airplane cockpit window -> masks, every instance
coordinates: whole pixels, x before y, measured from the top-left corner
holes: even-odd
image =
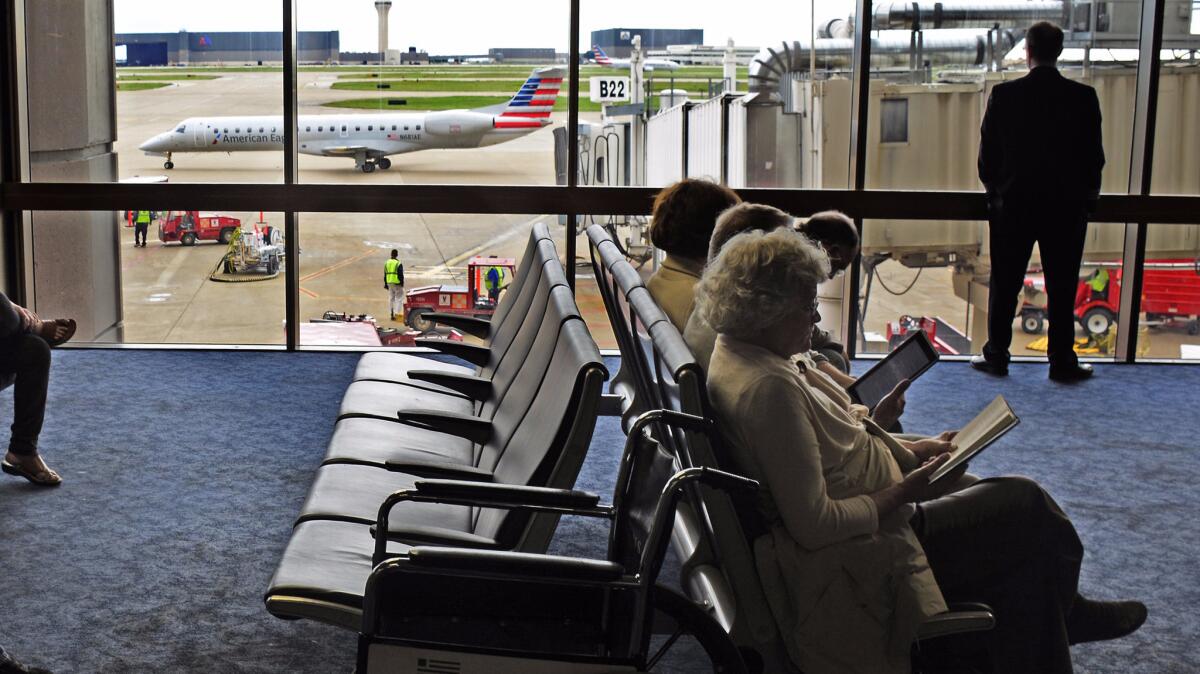
[[[186,125],[180,125],[175,131],[175,133],[185,133],[186,129]]]

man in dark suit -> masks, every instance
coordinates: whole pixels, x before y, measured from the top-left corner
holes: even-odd
[[[1013,319],[1034,242],[1039,246],[1048,299],[1048,353],[1051,380],[1073,382],[1091,377],[1092,367],[1079,364],[1073,349],[1075,330],[1073,305],[1087,228],[1087,219],[1098,198],[1104,158],[1101,134],[1101,113],[1094,88],[1062,77],[1055,65],[1063,47],[1063,31],[1051,23],[1039,22],[1029,28],[1025,40],[1029,73],[1024,77],[994,86],[982,124],[978,163],[979,176],[989,197],[991,266],[988,337],[981,354],[970,361],[975,368],[997,375],[1007,375]]]

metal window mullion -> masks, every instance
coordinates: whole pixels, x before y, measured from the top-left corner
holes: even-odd
[[[1162,26],[1166,0],[1143,0],[1140,28],[1139,56],[1133,132],[1130,160],[1128,193],[1144,196],[1151,194],[1151,185],[1162,45]],[[1129,363],[1135,362],[1138,339],[1138,328],[1147,232],[1147,218],[1139,218],[1136,223],[1126,223],[1125,240],[1122,263],[1123,272],[1118,321],[1116,350],[1117,358]]]
[[[850,186],[852,191],[862,193],[865,189],[867,150],[867,123],[869,112],[870,76],[872,0],[857,0],[853,53],[855,70],[852,91],[850,164],[852,171]],[[852,262],[844,295],[842,318],[842,330],[846,352],[853,358],[856,354],[857,348],[861,259],[861,254]],[[864,229],[863,217],[855,216],[854,221],[861,240]]]
[[[579,117],[578,103],[580,90],[579,71],[580,0],[571,0],[569,21],[568,82],[570,86],[568,100],[568,124],[567,191],[572,191],[578,187],[579,159],[578,137]],[[577,237],[578,215],[574,211],[567,213],[566,242],[566,277],[573,294],[576,290],[576,274],[574,261],[577,253]]]
[[[0,35],[5,41],[6,52],[3,60],[7,65],[3,104],[7,110],[4,118],[6,142],[3,149],[4,166],[0,173],[1,180],[24,184],[30,180],[30,166],[28,148],[28,105],[25,0],[15,0],[6,4],[4,11],[5,27]],[[4,200],[7,229],[4,253],[10,262],[9,278],[11,297],[26,306],[36,306],[33,269],[32,213],[15,210],[8,200]]]
[[[284,184],[289,189],[298,183],[297,138],[299,129],[297,111],[297,53],[296,0],[282,0],[283,20],[283,88],[284,128]],[[297,211],[285,210],[285,339],[287,351],[295,351],[299,344],[299,249]]]

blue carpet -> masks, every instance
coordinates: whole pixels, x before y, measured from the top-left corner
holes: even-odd
[[[355,354],[63,350],[56,352],[42,450],[67,483],[58,490],[38,490],[14,478],[0,479],[0,594],[0,643],[19,656],[61,672],[348,672],[353,668],[354,636],[316,623],[278,621],[265,612],[261,598],[329,438],[338,404],[358,358]],[[1045,485],[1074,520],[1087,547],[1082,583],[1085,593],[1098,598],[1137,597],[1150,604],[1150,620],[1138,634],[1120,641],[1074,648],[1079,672],[1200,672],[1197,638],[1200,567],[1195,561],[1200,455],[1195,451],[1200,368],[1143,365],[1100,367],[1097,379],[1072,388],[1046,381],[1044,366],[1017,364],[1006,381],[974,374],[963,363],[943,363],[909,389],[906,429],[931,433],[964,423],[994,395],[1003,391],[1024,421],[974,462],[973,473],[1030,475]],[[610,495],[623,437],[616,418],[601,419],[578,486]],[[607,527],[603,522],[565,519],[551,550],[581,556],[601,556]],[[696,671],[701,665],[685,651],[672,671]],[[11,393],[0,394],[1,424],[11,419]]]

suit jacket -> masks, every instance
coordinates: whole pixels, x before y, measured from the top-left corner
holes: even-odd
[[[1038,66],[1021,78],[996,85],[991,92],[982,124],[978,163],[979,176],[987,191],[990,205],[998,212],[1027,207],[1073,213],[1091,210],[1099,194],[1101,174],[1105,161],[1102,144],[1100,107],[1093,87],[1064,78],[1055,67]]]

